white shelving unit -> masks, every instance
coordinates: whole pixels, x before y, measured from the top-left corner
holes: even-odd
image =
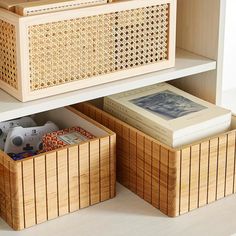
[[[103,97],[108,95],[141,87],[165,81],[169,81],[176,86],[201,98],[217,104],[221,104],[222,64],[225,9],[226,0],[178,0],[177,47],[176,66],[173,68],[118,81],[38,100],[26,103],[22,103],[13,98],[5,92],[0,91],[0,121],[7,120],[81,102]],[[175,234],[188,235],[193,234],[200,235],[208,235],[207,230],[209,226],[209,222],[214,218],[215,225],[211,224],[211,232],[215,235],[219,232],[219,235],[229,235],[228,220],[232,214],[230,204],[236,209],[235,204],[235,195],[229,199],[225,199],[210,206],[195,211],[187,216],[183,216],[176,219],[171,219],[166,217],[130,192],[119,186],[118,197],[105,203],[81,211],[70,216],[66,216],[22,232],[11,232],[10,228],[0,221],[0,236],[8,236],[45,235],[93,235],[95,231],[99,235],[126,235],[130,234],[145,235],[141,232],[146,232],[146,235],[156,235],[159,231],[161,235]],[[226,215],[226,222],[224,223],[220,213],[217,216],[218,211]],[[232,224],[230,233],[236,233],[236,228]],[[89,225],[86,229],[86,220],[91,220]],[[95,229],[91,229],[91,222],[94,222]],[[203,227],[199,228],[199,224],[207,224]],[[217,226],[218,221],[222,226]],[[160,226],[161,231],[155,226]],[[182,223],[182,227],[177,225]],[[133,201],[136,202],[133,206]],[[216,230],[220,227],[219,231]]]
[[[233,111],[231,112],[236,115],[236,88],[234,88],[230,90],[223,91],[222,96],[222,100],[221,105]]]
[[[0,92],[0,122],[3,121],[19,117],[54,109],[61,107],[66,106],[73,104],[106,96],[111,94],[129,90],[165,81],[168,81],[192,75],[209,71],[216,69],[216,61],[179,49],[176,56],[176,66],[173,68],[139,76],[133,77],[119,81],[117,81],[76,91],[37,100],[31,102],[23,103],[17,100],[2,90]]]

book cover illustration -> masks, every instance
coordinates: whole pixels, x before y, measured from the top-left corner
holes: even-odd
[[[146,110],[153,113],[153,114],[166,120],[171,120],[175,119],[194,113],[207,109],[208,108],[204,106],[192,101],[185,97],[175,93],[169,90],[165,90],[160,92],[141,97],[130,100],[128,101],[133,104]]]

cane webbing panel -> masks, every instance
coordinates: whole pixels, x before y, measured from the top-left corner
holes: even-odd
[[[17,75],[16,54],[16,36],[15,27],[12,25],[4,21],[0,20],[0,80],[6,83],[12,87],[16,89],[17,89],[18,86],[17,81]]]
[[[100,15],[45,24],[37,25],[29,27],[30,82],[32,91],[76,81],[123,70],[151,64],[166,60],[168,59],[169,6],[169,4],[163,4],[161,5]]]

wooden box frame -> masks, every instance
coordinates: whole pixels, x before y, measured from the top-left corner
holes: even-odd
[[[74,145],[18,161],[14,161],[4,152],[0,151],[0,216],[15,230],[21,230],[78,210],[115,197],[116,193],[115,187],[116,183],[116,158],[115,154],[116,142],[116,136],[113,132],[82,114],[73,108],[68,108],[69,110],[90,122],[103,130],[108,134],[103,137],[96,138],[78,145]]]
[[[0,8],[0,20],[8,23],[14,26],[16,33],[15,37],[16,43],[16,60],[17,78],[16,76],[17,84],[15,88],[3,81],[0,81],[0,87],[23,102],[70,91],[84,88],[125,78],[141,74],[155,71],[172,67],[175,65],[175,43],[176,21],[176,0],[150,0],[146,1],[140,0],[134,0],[130,1],[119,1],[103,5],[88,7],[60,12],[23,17],[9,11]],[[169,13],[168,46],[168,58],[159,62],[149,64],[128,69],[121,69],[114,72],[96,76],[89,77],[88,79],[81,79],[76,81],[68,82],[53,86],[37,90],[31,90],[30,79],[30,65],[31,63],[29,55],[29,47],[30,43],[29,38],[29,27],[56,22],[60,22],[87,17],[95,16],[101,14],[109,14],[126,10],[130,10],[148,7],[149,6],[155,6],[162,4],[169,4],[170,14]],[[53,78],[47,78],[48,80],[52,80]],[[60,69],[60,65],[58,65],[58,69]]]
[[[140,131],[123,122],[91,104],[87,103],[75,105],[75,107],[92,118],[114,131],[117,135],[117,179],[123,185],[168,216],[175,217],[213,202],[230,195],[236,192],[236,163],[235,159],[236,129],[236,117],[232,116],[232,131],[205,139],[195,143],[179,148],[173,149],[161,143]]]

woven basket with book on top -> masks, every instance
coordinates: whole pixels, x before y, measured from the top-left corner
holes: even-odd
[[[115,132],[117,136],[117,180],[123,185],[168,216],[175,217],[211,203],[236,192],[235,150],[236,134],[236,118],[227,110],[208,103],[165,83],[110,96],[105,99],[104,108],[107,112],[89,103],[77,104],[76,108]]]

